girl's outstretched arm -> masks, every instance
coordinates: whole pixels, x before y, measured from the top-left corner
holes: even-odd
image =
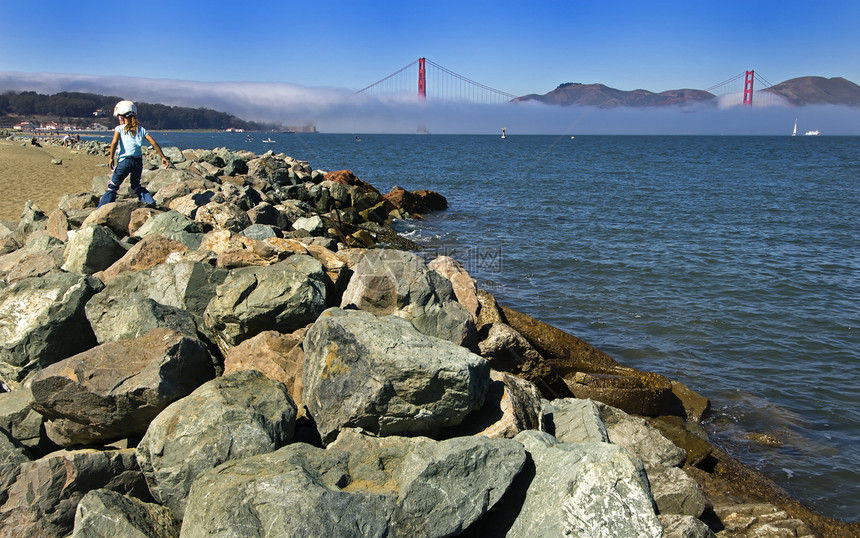
[[[145,137],[156,150],[162,160],[162,163],[165,168],[170,168],[170,161],[166,157],[158,144],[152,136],[148,132]]]

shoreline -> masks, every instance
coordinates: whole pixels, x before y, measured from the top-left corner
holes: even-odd
[[[20,212],[28,199],[33,199],[48,215],[55,209],[59,198],[67,194],[91,191],[93,177],[107,174],[106,157],[75,153],[68,148],[46,144],[41,148],[32,147],[22,141],[0,140],[0,192],[4,193],[3,205],[0,205],[0,220],[16,220],[15,212]],[[724,459],[727,463],[727,476],[736,476],[750,486],[765,499],[782,506],[791,514],[819,529],[823,527],[838,532],[856,530],[857,525],[845,524],[839,520],[819,515],[791,497],[764,475],[757,477],[758,471],[738,463],[732,458]],[[731,487],[729,483],[714,486],[715,491]],[[726,490],[725,495],[737,495],[739,486],[735,484],[735,491]],[[18,192],[11,196],[12,190],[7,190],[7,186],[17,185]],[[63,159],[63,165],[51,164],[51,159]],[[8,209],[6,197],[14,201],[9,201]]]

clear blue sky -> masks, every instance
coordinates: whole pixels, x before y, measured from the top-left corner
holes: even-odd
[[[638,1],[490,1],[444,0],[363,2],[354,0],[255,2],[157,0],[133,3],[63,0],[7,1],[0,8],[0,71],[41,72],[203,81],[273,82],[355,89],[361,88],[423,56],[473,80],[513,94],[546,93],[562,82],[599,82],[624,90],[642,88],[657,92],[677,88],[707,88],[752,68],[773,84],[804,75],[841,76],[860,84],[860,2],[854,0]]]

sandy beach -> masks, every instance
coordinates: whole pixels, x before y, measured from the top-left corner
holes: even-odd
[[[57,207],[60,198],[66,194],[86,192],[91,189],[93,177],[110,173],[107,157],[90,155],[64,147],[45,143],[40,147],[32,146],[29,141],[15,140],[0,140],[0,220],[18,221],[27,201],[32,200],[45,212],[49,214]],[[52,164],[53,159],[61,159],[63,164]]]

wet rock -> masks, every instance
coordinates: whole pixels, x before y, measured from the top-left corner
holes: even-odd
[[[676,446],[645,420],[628,414],[623,411],[598,402],[597,407],[611,442],[624,447],[647,465],[679,466],[685,461],[686,455],[684,450]]]

